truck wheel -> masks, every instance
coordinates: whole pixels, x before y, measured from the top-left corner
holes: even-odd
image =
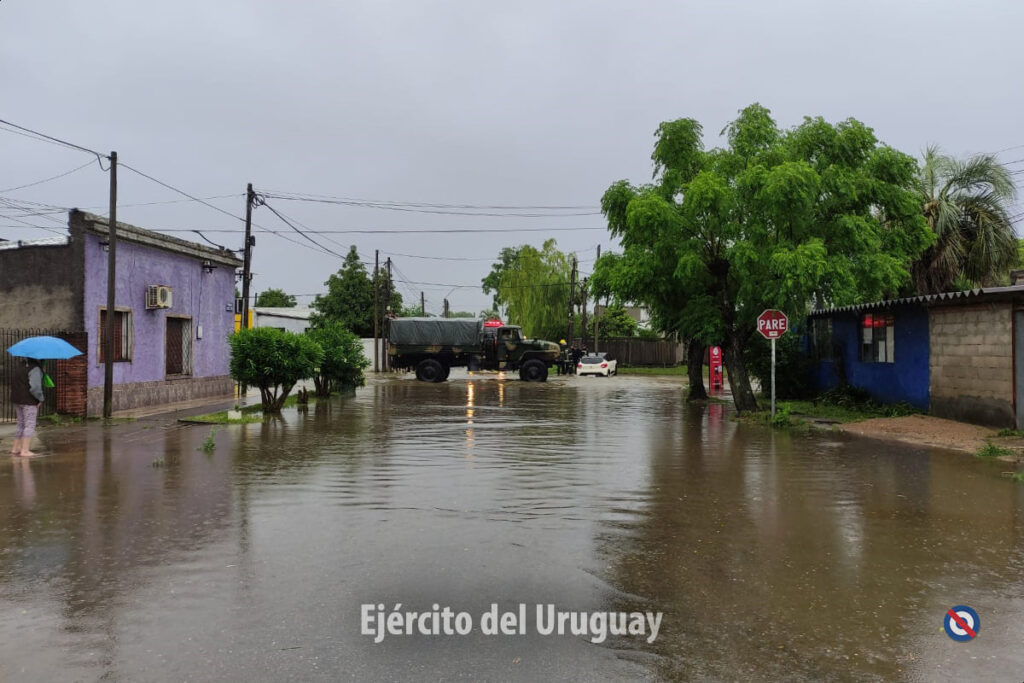
[[[548,374],[548,369],[542,361],[534,359],[525,362],[520,369],[520,379],[524,381],[533,382],[542,382],[546,381]]]
[[[441,363],[433,359],[425,359],[418,364],[416,368],[416,376],[419,381],[430,382],[437,382],[444,381],[445,376],[444,369]]]

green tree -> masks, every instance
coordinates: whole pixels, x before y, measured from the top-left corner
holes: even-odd
[[[523,245],[512,250],[508,248],[503,249],[495,266],[499,272],[495,299],[499,306],[504,308],[509,322],[523,326],[524,335],[557,340],[564,332],[568,303],[571,266],[569,256],[558,250],[554,239],[545,240],[541,250],[529,245]],[[512,258],[505,260],[509,254],[515,254]]]
[[[623,305],[619,303],[613,303],[604,309],[600,317],[597,329],[600,338],[619,337],[633,337],[637,335],[638,324],[628,313]],[[590,339],[594,338],[596,315],[590,319],[588,326],[588,332]]]
[[[252,386],[257,386],[260,390],[263,412],[268,413],[279,413],[296,381],[313,377],[323,357],[323,349],[309,337],[272,328],[254,328],[240,330],[229,337],[231,356],[229,369],[232,378],[241,383]]]
[[[270,288],[258,294],[256,301],[255,306],[260,307],[296,307],[296,300],[295,296],[287,294],[281,289]]]
[[[337,389],[362,386],[365,381],[363,371],[371,363],[364,355],[362,343],[356,335],[344,327],[339,321],[325,323],[320,327],[307,330],[306,335],[321,347],[324,353],[318,369],[313,378],[317,396],[325,397]]]
[[[842,305],[891,296],[909,282],[909,265],[933,239],[911,185],[917,165],[912,158],[878,142],[871,129],[852,118],[834,125],[814,117],[789,130],[780,130],[767,109],[755,103],[741,111],[738,118],[726,127],[727,147],[704,150],[701,125],[690,118],[660,124],[653,153],[655,183],[637,187],[623,180],[612,185],[601,199],[611,232],[620,239],[625,253],[603,257],[594,271],[619,298],[647,304],[658,327],[707,344],[721,343],[736,407],[740,412],[758,408],[746,367],[745,350],[755,330],[756,318],[765,308],[778,308],[799,319],[814,305]]]
[[[1012,221],[1010,209],[1016,197],[1016,188],[1009,171],[992,155],[980,154],[961,161],[944,155],[935,147],[928,147],[915,180],[915,186],[927,223],[937,237],[936,242],[922,253],[912,267],[914,286],[919,294],[938,293],[960,288],[991,285],[1006,281],[1007,270],[1018,263],[1017,240]]]
[[[374,285],[379,291],[380,320],[385,317],[385,291],[391,290],[390,304],[393,311],[401,310],[401,296],[395,289],[394,284],[383,270],[371,279],[359,257],[357,249],[352,245],[340,269],[325,282],[327,289],[326,294],[316,296],[312,305],[315,311],[311,318],[312,327],[320,327],[329,322],[339,322],[360,337],[370,337],[373,333]]]
[[[486,277],[482,278],[482,287],[484,294],[492,294],[493,312],[499,311],[502,305],[499,292],[500,284],[503,273],[515,264],[520,248],[518,247],[503,247],[499,253],[498,261],[492,264],[491,270]]]
[[[448,314],[450,318],[476,318],[477,314],[467,311],[452,311]]]

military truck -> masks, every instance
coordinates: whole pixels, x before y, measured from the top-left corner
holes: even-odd
[[[470,370],[491,370],[518,371],[521,380],[535,382],[546,381],[549,369],[554,363],[559,353],[559,346],[551,342],[534,339],[523,339],[521,327],[476,319],[398,318],[389,320],[387,352],[391,368],[415,370],[418,381],[441,382],[447,380],[451,367],[466,367]]]

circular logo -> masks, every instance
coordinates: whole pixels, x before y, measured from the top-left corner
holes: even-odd
[[[965,605],[959,605],[949,609],[944,617],[944,625],[947,635],[956,642],[964,642],[972,640],[980,630],[980,617],[974,609]]]

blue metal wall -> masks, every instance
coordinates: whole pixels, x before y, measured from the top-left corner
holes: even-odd
[[[929,321],[926,309],[918,306],[885,309],[894,317],[894,363],[865,363],[860,361],[860,314],[840,313],[833,315],[833,344],[842,346],[847,380],[851,385],[865,389],[877,400],[884,403],[893,403],[904,401],[924,410],[929,409]],[[819,390],[824,391],[837,385],[839,376],[836,370],[836,361],[817,361],[813,371],[813,379]]]

